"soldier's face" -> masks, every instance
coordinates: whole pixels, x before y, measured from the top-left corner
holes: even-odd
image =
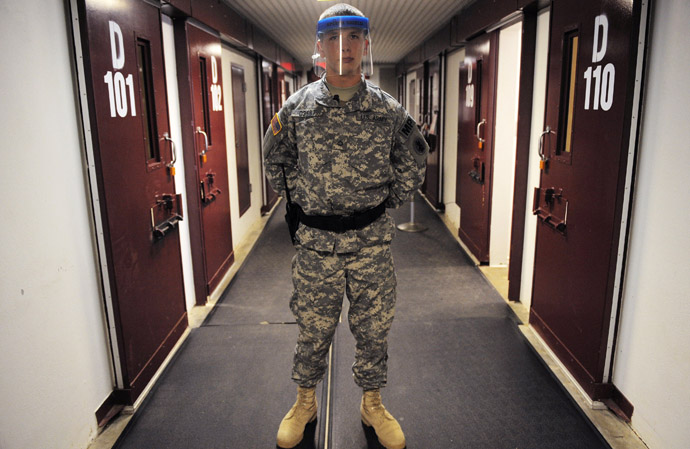
[[[327,73],[332,74],[338,74],[344,76],[358,74],[361,72],[361,60],[368,50],[368,42],[362,30],[354,29],[343,29],[325,33],[324,37],[318,42],[318,49],[322,57],[326,58]]]

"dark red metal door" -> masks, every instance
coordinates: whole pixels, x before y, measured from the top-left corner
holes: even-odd
[[[275,71],[275,81],[274,85],[276,90],[275,89],[274,102],[274,108],[277,113],[287,99],[285,87],[285,79],[286,71],[279,66],[276,66]]]
[[[595,399],[606,394],[607,387],[602,384],[607,356],[612,302],[629,138],[639,15],[639,4],[626,1],[560,0],[552,3],[545,127],[540,143],[543,155],[540,186],[534,193],[534,209],[538,219],[533,292],[530,321],[589,394]]]
[[[494,123],[495,87],[496,82],[497,34],[494,32],[471,41],[466,47],[466,58],[460,69],[460,96],[458,134],[458,152],[456,192],[456,201],[461,210],[459,236],[463,242],[480,262],[485,263],[489,262],[490,217]]]
[[[187,37],[193,116],[192,127],[194,147],[185,151],[193,151],[196,171],[196,183],[199,200],[197,209],[201,220],[201,233],[207,295],[211,294],[229,268],[233,260],[233,252],[231,230],[228,174],[221,66],[221,43],[219,38],[188,23],[187,28]]]
[[[249,169],[247,139],[246,108],[246,100],[245,98],[246,86],[243,67],[235,64],[231,64],[232,76],[233,115],[235,139],[235,147],[237,171],[239,213],[240,217],[251,205],[251,189],[249,175]]]
[[[423,127],[423,132],[429,144],[429,154],[427,158],[427,167],[423,190],[428,200],[437,207],[440,206],[439,197],[439,172],[440,136],[440,123],[441,119],[440,114],[440,77],[440,68],[441,62],[440,58],[435,58],[428,63],[428,72],[426,78],[427,90],[427,95]]]
[[[180,199],[176,194],[172,172],[173,147],[168,138],[169,132],[159,9],[147,3],[133,0],[123,0],[113,9],[108,2],[88,1],[79,4],[92,135],[104,232],[117,345],[115,352],[116,371],[121,371],[120,387],[126,393],[123,399],[132,403],[144,389],[187,326],[178,229],[177,222],[182,218]]]
[[[277,102],[275,99],[276,95],[274,68],[273,64],[265,61],[261,64],[262,70],[262,102],[263,122],[266,129],[273,117],[278,111],[276,108]],[[262,207],[262,212],[267,213],[274,205],[278,198],[277,194],[270,186],[268,180],[264,175],[264,190],[266,193],[265,203]]]

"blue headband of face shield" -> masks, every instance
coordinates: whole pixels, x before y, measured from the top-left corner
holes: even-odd
[[[317,36],[327,32],[347,28],[354,28],[361,29],[368,33],[369,29],[369,19],[365,17],[355,16],[338,16],[321,19],[317,24]]]

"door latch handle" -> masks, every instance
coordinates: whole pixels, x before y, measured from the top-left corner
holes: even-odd
[[[183,220],[181,205],[181,194],[163,194],[156,197],[156,203],[150,210],[151,226],[152,230],[153,240],[157,241],[161,239],[176,228],[178,223]]]
[[[569,201],[563,197],[563,189],[557,189],[553,187],[543,189],[535,186],[533,201],[533,214],[537,216],[544,224],[549,226],[564,235],[566,234],[568,217]]]
[[[484,162],[478,157],[472,158],[472,170],[468,174],[473,181],[479,184],[484,184],[484,177],[485,169]]]
[[[169,141],[171,146],[171,161],[165,166],[170,170],[170,174],[174,176],[175,174],[175,169],[174,165],[176,162],[176,151],[175,144],[174,140],[170,138],[168,132],[165,132],[163,135],[162,140]]]
[[[202,162],[206,162],[206,154],[209,148],[208,137],[207,133],[200,128],[202,127],[196,127],[196,132],[204,136],[205,145],[204,150],[200,153],[200,157],[202,160]]]
[[[540,169],[545,169],[546,163],[549,159],[545,156],[544,147],[544,136],[549,134],[556,133],[547,125],[545,129],[540,135],[539,140],[538,150],[540,158]]]
[[[485,139],[481,137],[480,136],[480,130],[481,126],[486,124],[486,119],[482,119],[477,125],[476,130],[476,136],[479,142],[478,146],[481,150],[483,147],[483,143],[484,145]]]

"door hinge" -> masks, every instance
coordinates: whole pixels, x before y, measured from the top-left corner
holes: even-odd
[[[242,90],[243,92],[247,92],[247,89],[246,84],[244,81],[242,85]]]

